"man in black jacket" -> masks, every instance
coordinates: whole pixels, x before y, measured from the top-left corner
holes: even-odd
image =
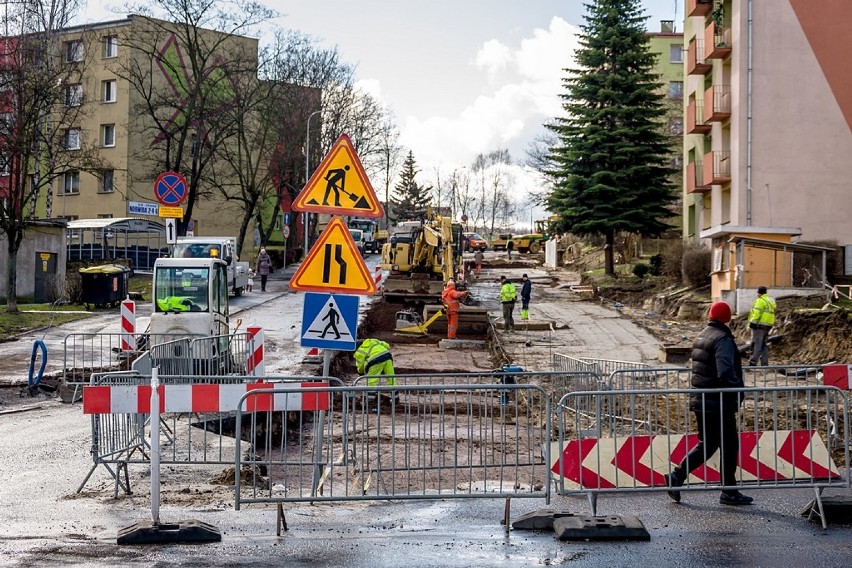
[[[753,499],[730,487],[736,486],[736,472],[739,449],[739,436],[737,428],[737,412],[742,401],[742,392],[724,390],[744,387],[742,367],[734,337],[727,324],[731,319],[731,309],[726,302],[716,302],[710,308],[708,325],[695,340],[692,351],[693,371],[691,382],[694,389],[720,389],[719,393],[697,393],[690,396],[690,408],[696,416],[699,442],[667,477],[668,487],[673,488],[682,486],[690,472],[703,465],[717,450],[721,450],[721,466],[722,484],[730,489],[723,490],[719,500],[721,504],[737,506],[751,504]],[[670,490],[668,496],[676,502],[680,502],[680,491]]]

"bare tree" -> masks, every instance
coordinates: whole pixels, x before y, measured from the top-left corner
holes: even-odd
[[[85,134],[80,126],[85,110],[80,82],[85,63],[87,34],[85,30],[71,41],[63,42],[63,31],[74,15],[78,5],[72,1],[33,1],[3,4],[4,37],[0,42],[0,172],[0,227],[7,242],[6,291],[8,312],[17,312],[17,256],[28,222],[36,217],[53,216],[52,189],[58,178],[64,179],[61,193],[79,190],[79,171],[97,171],[102,165],[96,157],[95,145]]]
[[[389,217],[390,191],[393,180],[396,176],[401,164],[403,148],[399,143],[399,131],[393,114],[389,109],[385,109],[385,113],[378,134],[378,151],[375,156],[381,186],[384,190],[385,214],[385,225]]]
[[[553,149],[558,146],[558,137],[552,129],[548,128],[545,132],[535,137],[530,142],[526,151],[527,158],[526,165],[540,173],[544,182],[540,190],[531,192],[530,199],[533,204],[542,206],[546,205],[547,198],[552,189],[553,179],[551,172],[555,169]]]
[[[138,118],[127,126],[133,134],[152,143],[135,157],[144,165],[137,175],[143,179],[152,178],[163,169],[183,173],[189,184],[186,212],[178,232],[183,234],[199,199],[210,196],[215,180],[208,170],[221,153],[220,149],[240,128],[233,121],[234,116],[222,111],[233,105],[236,99],[234,78],[257,69],[257,43],[248,37],[258,25],[271,19],[275,13],[259,3],[251,0],[227,0],[215,3],[204,0],[154,0],[147,4],[130,6],[128,10],[141,15],[131,28],[132,32],[122,39],[137,56],[128,59],[117,73],[128,81],[138,103],[130,112]]]
[[[464,167],[454,169],[450,181],[451,201],[453,204],[453,210],[460,219],[466,218],[470,220],[474,210],[477,206],[477,200],[471,179],[469,168]]]

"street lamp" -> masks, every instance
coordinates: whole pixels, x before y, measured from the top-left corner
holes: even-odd
[[[313,117],[321,113],[321,111],[317,110],[310,114],[307,120],[306,142],[305,151],[306,160],[305,183],[306,187],[309,180],[310,174],[309,170],[310,142],[310,124]],[[305,244],[304,258],[307,258],[307,254],[309,249],[309,240],[308,225],[309,213],[305,212],[303,215],[303,221]]]

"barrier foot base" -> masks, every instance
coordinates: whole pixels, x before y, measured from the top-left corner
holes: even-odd
[[[116,544],[123,545],[190,543],[220,542],[222,538],[219,529],[213,525],[196,520],[185,520],[174,523],[155,523],[151,521],[143,521],[119,530]]]

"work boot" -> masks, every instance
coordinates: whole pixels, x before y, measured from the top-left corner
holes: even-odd
[[[681,487],[683,483],[678,478],[677,474],[673,472],[666,475],[667,486],[670,488]],[[679,503],[681,500],[681,491],[668,490],[667,494],[674,502]]]
[[[721,493],[719,502],[724,505],[737,506],[749,505],[753,503],[753,498],[742,494],[738,491],[726,492]]]

